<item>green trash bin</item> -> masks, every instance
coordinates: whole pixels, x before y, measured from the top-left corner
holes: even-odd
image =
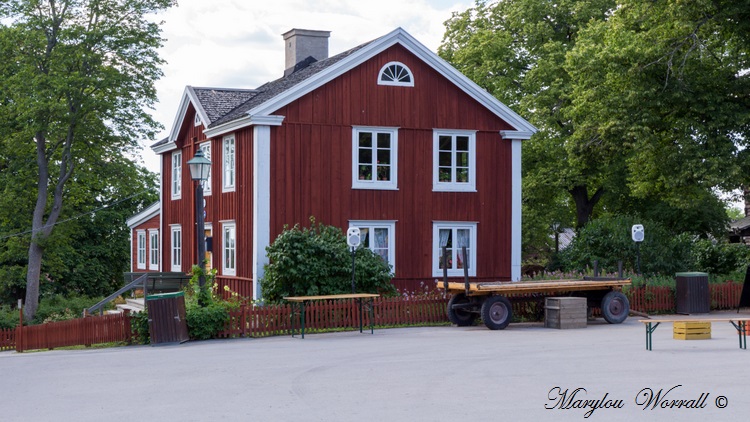
[[[169,293],[150,295],[146,297],[146,303],[147,307],[150,336],[151,345],[178,344],[189,340],[186,317],[184,291],[174,293]]]
[[[681,314],[697,314],[710,312],[710,296],[708,284],[708,273],[698,272],[683,272],[675,274],[676,278],[676,293],[675,301],[676,313]]]

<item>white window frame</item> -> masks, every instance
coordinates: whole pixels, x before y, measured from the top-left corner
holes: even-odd
[[[380,70],[378,74],[378,79],[377,81],[378,85],[398,86],[409,87],[414,87],[414,76],[412,71],[404,64],[400,62],[396,61],[392,61],[385,64]],[[399,76],[399,79],[403,78],[403,76],[408,76],[410,81],[394,80],[383,80],[384,73],[389,70],[392,66],[400,67],[399,74],[393,76]]]
[[[352,132],[352,189],[398,190],[398,127],[390,127],[354,126]],[[390,180],[377,180],[377,134],[386,134],[390,135]],[[359,142],[359,134],[367,132],[372,134],[373,143],[371,147],[373,163],[368,164],[373,167],[372,174],[373,179],[369,180],[359,180],[359,170],[361,165],[367,166],[367,164],[359,164],[359,157],[360,149]]]
[[[451,236],[454,240],[457,238],[456,231],[460,229],[467,229],[470,231],[469,250],[469,258],[468,262],[469,276],[475,277],[477,264],[477,223],[473,222],[433,222],[433,238],[432,245],[433,253],[432,272],[434,277],[438,277],[443,275],[443,269],[439,267],[440,259],[442,252],[439,233],[441,229],[448,229],[452,230]],[[461,249],[452,244],[451,253],[451,258],[452,266],[448,270],[448,276],[455,277],[464,276],[464,268],[457,268],[458,256]]]
[[[158,229],[149,229],[149,253],[149,270],[159,270],[159,238]]]
[[[171,249],[170,251],[171,271],[176,272],[182,272],[182,254],[183,250],[182,248],[183,242],[181,226],[179,225],[170,225],[170,243]]]
[[[172,166],[171,195],[171,199],[175,200],[181,198],[182,178],[182,151],[176,151],[172,153]]]
[[[203,190],[204,196],[210,196],[212,192],[212,176],[209,168],[208,178],[203,182]],[[199,150],[203,151],[204,157],[211,161],[211,140],[199,144]]]
[[[137,246],[137,254],[136,261],[138,269],[146,269],[147,252],[146,241],[146,230],[136,230]]]
[[[235,191],[236,181],[236,144],[235,137],[233,134],[224,137],[222,141],[222,192],[231,192]],[[231,144],[231,153],[228,153],[228,148]]]
[[[394,275],[396,272],[396,237],[395,220],[353,220],[349,222],[349,227],[356,227],[361,230],[366,228],[370,233],[374,233],[374,229],[388,229],[388,263],[391,267],[391,271]],[[374,245],[370,242],[369,249],[375,251]],[[360,247],[364,247],[364,239],[363,237]]]
[[[196,113],[194,119],[194,126],[196,127],[201,125],[202,123],[201,119],[198,113]]]
[[[433,132],[433,191],[466,192],[476,192],[476,131],[435,129]],[[456,163],[457,159],[456,140],[458,136],[468,137],[469,158],[468,177],[468,182],[456,182],[457,167]],[[451,182],[440,181],[440,164],[439,160],[440,152],[440,142],[439,140],[441,136],[451,136]]]
[[[236,223],[232,221],[230,222],[222,222],[222,274],[225,275],[236,276],[237,268],[236,269],[237,259],[237,238]],[[231,239],[234,242],[230,244],[227,242]]]

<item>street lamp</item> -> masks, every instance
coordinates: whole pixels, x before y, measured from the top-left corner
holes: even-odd
[[[204,207],[203,184],[209,177],[211,168],[211,161],[205,157],[203,151],[199,148],[193,158],[187,162],[189,167],[192,180],[197,181],[196,192],[196,212],[197,226],[196,231],[198,262],[198,266],[202,269],[199,278],[199,285],[202,290],[205,284],[205,277],[203,271],[205,269],[204,264],[206,250],[204,228]]]

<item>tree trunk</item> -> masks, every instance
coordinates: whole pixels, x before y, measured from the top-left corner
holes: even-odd
[[[591,218],[595,207],[601,198],[604,192],[604,189],[600,187],[590,199],[588,195],[588,187],[585,185],[579,185],[569,190],[570,195],[571,194],[576,205],[576,228],[579,229],[583,227]]]

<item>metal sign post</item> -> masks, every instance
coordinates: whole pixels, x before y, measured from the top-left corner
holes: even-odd
[[[352,260],[352,278],[351,285],[352,293],[356,293],[355,278],[355,252],[356,248],[360,245],[361,241],[361,233],[359,228],[355,227],[350,227],[347,232],[347,243],[350,248],[351,252]]]

